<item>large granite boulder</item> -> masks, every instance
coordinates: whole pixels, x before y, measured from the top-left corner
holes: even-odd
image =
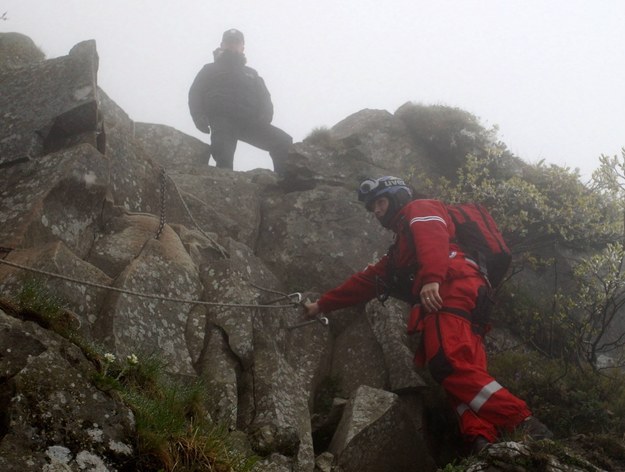
[[[302,143],[295,144],[291,150],[288,160],[283,164],[281,172],[283,179],[281,183],[285,191],[294,191],[309,190],[321,184],[345,187],[353,190],[364,178],[391,175],[408,178],[407,171],[414,175],[421,175],[432,170],[432,166],[423,149],[411,139],[402,120],[383,110],[374,110],[366,109],[349,116],[328,130],[321,130],[314,133]]]
[[[415,428],[415,424],[406,413],[399,398],[396,394],[365,386],[363,386],[355,391],[346,408],[340,423],[330,445],[329,450],[335,457],[335,462],[342,472],[422,472],[436,470],[427,452],[422,433]]]
[[[383,351],[376,338],[367,319],[363,314],[345,329],[341,333],[334,341],[331,371],[331,375],[338,379],[341,393],[347,397],[351,396],[359,387],[365,385],[373,388],[382,389],[388,388],[388,375],[385,365]]]
[[[64,309],[69,310],[78,323],[77,330],[84,337],[91,340],[98,337],[93,331],[93,326],[97,319],[97,314],[108,293],[106,289],[93,285],[76,284],[56,277],[50,277],[34,272],[27,271],[7,265],[0,265],[0,290],[4,295],[14,299],[19,298],[21,290],[32,279],[39,281],[39,286],[44,287],[47,292],[63,303]],[[14,250],[4,258],[7,262],[49,273],[55,274],[75,280],[87,282],[105,287],[111,285],[112,279],[97,268],[81,259],[68,249],[66,245],[58,241],[24,249]]]
[[[0,68],[0,105],[2,125],[0,129],[0,165],[5,166],[10,164],[38,158],[48,153],[73,144],[88,143],[97,148],[100,128],[98,113],[97,78],[98,58],[94,41],[87,41],[74,46],[67,56],[45,61],[32,63],[27,66],[16,68]]]
[[[57,335],[31,322],[20,321],[0,310],[0,344],[2,348],[0,359],[0,417],[2,426],[0,437],[0,469],[7,472],[19,472],[99,470],[119,470],[132,462],[134,454],[134,416],[126,406],[94,387],[90,380],[95,373],[93,365],[85,358],[78,347]]]
[[[392,240],[391,234],[382,228],[358,203],[353,190],[321,185],[312,190],[288,193],[288,198],[278,195],[269,195],[263,202],[260,235],[256,249],[258,256],[265,260],[275,273],[283,274],[284,279],[288,280],[292,290],[313,290],[321,292],[338,284],[354,272],[375,261],[384,254]]]
[[[108,159],[90,145],[82,144],[41,157],[36,161],[25,162],[5,168],[0,176],[0,219],[3,223],[0,227],[0,239],[5,247],[16,248],[23,248],[51,242],[61,241],[81,258],[87,255],[97,230],[109,182]]]
[[[409,312],[409,307],[403,302],[393,299],[389,299],[383,304],[375,302],[367,304],[366,311],[366,317],[382,354],[385,372],[387,372],[387,388],[394,393],[409,391],[424,387],[425,383],[417,372],[413,361],[414,353],[417,348],[418,340],[416,335],[409,336],[406,329]]]
[[[262,217],[261,208],[265,186],[256,183],[266,171],[255,171],[243,173],[205,166],[188,173],[168,172],[168,176],[171,180],[167,188],[168,193],[175,196],[179,195],[184,201],[186,208],[167,208],[167,220],[180,223],[192,228],[196,227],[204,231],[218,234],[223,238],[229,237],[252,248],[256,246]]]
[[[370,163],[377,168],[393,175],[397,174],[399,176],[409,168],[415,166],[417,171],[422,171],[426,165],[421,149],[416,148],[406,132],[406,128],[403,122],[388,111],[365,109],[351,115],[332,127],[331,131],[334,139],[344,142],[348,142],[365,156],[365,161]]]
[[[177,173],[193,174],[200,168],[208,167],[210,152],[210,146],[198,139],[188,135],[168,126],[149,123],[135,123],[135,140],[145,151],[150,158],[169,171]]]
[[[20,67],[43,61],[45,57],[44,53],[37,47],[32,39],[22,34],[14,32],[8,33],[0,33],[0,68],[11,68]]]
[[[170,199],[162,200],[169,196],[163,191],[166,181],[159,166],[150,158],[139,144],[135,142],[134,123],[120,107],[101,90],[99,90],[99,109],[103,122],[103,127],[106,138],[105,152],[110,161],[111,198],[114,205],[123,207],[127,210],[133,212],[143,212],[161,216],[165,204],[171,209],[173,205]]]
[[[184,374],[194,374],[191,356],[186,341],[185,334],[191,308],[191,304],[140,296],[131,293],[111,292],[104,304],[96,322],[97,331],[100,340],[122,356],[130,355],[138,352],[145,353],[159,352],[172,372]],[[170,227],[166,225],[159,239],[152,238],[146,241],[140,252],[115,280],[115,287],[121,290],[158,295],[166,298],[195,301],[199,300],[202,290],[197,266],[193,263],[178,236]]]

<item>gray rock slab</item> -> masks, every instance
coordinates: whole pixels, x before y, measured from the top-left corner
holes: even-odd
[[[362,385],[355,393],[348,404],[328,450],[336,456],[335,463],[345,472],[357,471],[364,472],[419,472],[433,469],[426,465],[430,462],[430,458],[425,456],[421,435],[415,430],[413,422],[405,415],[398,395]]]
[[[77,347],[59,336],[32,323],[16,319],[0,311],[0,344],[2,351],[0,358],[0,370],[2,377],[0,384],[0,410],[3,420],[3,434],[0,440],[0,469],[9,472],[32,472],[44,470],[83,470],[80,464],[97,463],[109,470],[118,469],[134,456],[134,417],[128,408],[94,387],[89,380],[95,369]]]
[[[168,126],[149,123],[135,123],[135,140],[145,151],[150,158],[166,169],[178,173],[194,174],[198,169],[207,168],[210,154],[210,146],[202,141]]]
[[[186,374],[195,374],[185,337],[186,323],[193,305],[177,302],[160,300],[123,293],[114,292],[107,299],[97,323],[102,342],[113,347],[117,354],[124,356],[139,352],[151,354],[156,352],[168,363],[168,367],[172,372]],[[202,290],[197,268],[190,259],[177,235],[169,226],[165,226],[161,238],[148,240],[142,250],[115,281],[116,288],[179,299],[200,300]]]
[[[425,387],[425,383],[416,370],[413,362],[415,345],[415,340],[408,336],[406,327],[410,309],[406,303],[391,299],[383,305],[375,300],[366,306],[366,317],[383,354],[385,369],[388,373],[388,387],[390,391],[396,392]]]
[[[31,159],[36,159],[50,152],[64,147],[69,143],[87,142],[97,148],[97,137],[99,129],[97,86],[98,57],[94,40],[76,44],[67,56],[40,62],[36,62],[17,68],[0,68],[0,109],[3,110],[0,129],[0,166],[5,166]]]
[[[78,330],[86,339],[94,339],[93,326],[97,319],[97,315],[108,292],[104,289],[84,284],[74,283],[58,278],[43,275],[5,265],[0,265],[0,288],[4,294],[14,298],[18,296],[21,289],[28,280],[34,279],[40,282],[47,292],[57,298],[64,308],[71,310],[79,322]],[[64,276],[80,281],[108,286],[112,283],[112,279],[92,265],[79,258],[73,253],[61,242],[55,242],[27,249],[12,251],[5,259],[9,262],[16,263],[23,266]]]
[[[278,290],[282,288],[277,278],[253,252],[249,247],[230,238],[225,246],[229,258],[217,257],[203,259],[200,264],[200,276],[204,290],[203,298],[214,303],[235,304],[258,304],[275,298],[275,294],[259,289],[259,287],[271,290]],[[254,318],[262,318],[275,319],[277,328],[272,325],[271,330],[280,329],[285,323],[284,319],[287,315],[284,309],[276,311],[262,311],[256,308],[242,307],[208,307],[207,318],[209,323],[220,327],[226,334],[230,348],[238,359],[244,369],[249,369],[253,362],[254,340]],[[211,249],[210,254],[215,254]]]
[[[154,215],[144,214],[133,214],[118,208],[117,215],[110,218],[103,224],[95,239],[86,260],[100,269],[110,277],[115,278],[130,264],[133,259],[139,255],[144,245],[150,240],[155,238],[160,224],[160,219]]]
[[[169,192],[173,195],[181,194],[187,208],[173,209],[168,214],[169,220],[182,223],[192,229],[197,224],[202,231],[218,233],[223,237],[230,237],[255,249],[261,219],[261,207],[263,187],[254,183],[255,174],[237,172],[211,167],[186,174],[176,169],[167,170],[171,180]]]
[[[302,386],[308,394],[308,400],[311,410],[314,406],[314,395],[319,385],[330,375],[332,357],[333,339],[330,327],[315,323],[301,328],[287,329],[286,334],[286,359],[297,373],[302,382]],[[302,314],[300,310],[294,310],[288,315],[287,322],[289,326],[302,322]]]
[[[229,347],[225,332],[217,326],[211,325],[205,327],[205,344],[199,360],[197,368],[200,377],[204,380],[207,391],[206,408],[213,421],[233,429],[237,426],[238,414],[238,377],[240,366],[238,360]]]
[[[384,389],[388,387],[388,375],[384,359],[383,351],[374,334],[366,317],[363,315],[355,319],[352,325],[345,329],[336,339],[334,343],[332,358],[331,375],[338,380],[340,387],[340,393],[346,397],[350,397],[360,386],[365,385],[373,388]]]
[[[351,189],[356,189],[359,183],[366,178],[387,175],[395,175],[407,178],[406,172],[408,168],[417,175],[431,166],[424,151],[410,137],[402,120],[387,111],[365,109],[351,115],[331,128],[323,140],[307,139],[293,146],[281,173],[283,177],[282,186],[288,191],[309,190],[321,184],[340,186]]]
[[[322,292],[341,283],[352,273],[363,269],[369,262],[374,262],[385,253],[393,237],[376,222],[358,202],[354,190],[328,186],[318,186],[313,190],[289,193],[287,198],[280,196],[267,196],[263,202],[260,232],[256,253],[276,273],[283,274],[293,290]]]
[[[332,127],[331,131],[334,139],[352,144],[355,148],[359,149],[369,162],[381,169],[385,169],[392,174],[399,174],[411,165],[415,165],[419,160],[416,148],[408,136],[405,125],[402,120],[385,110],[364,109],[347,117]]]
[[[284,358],[276,344],[262,342],[255,344],[254,365],[252,370],[254,395],[254,419],[249,428],[251,442],[255,450],[262,455],[277,453],[292,458],[297,465],[297,470],[313,472],[314,464],[314,453],[312,441],[310,418],[306,394],[296,373]]]
[[[44,60],[45,56],[41,50],[37,47],[31,38],[22,34],[13,32],[7,33],[0,33],[0,68],[14,68],[40,62]]]
[[[21,248],[30,247],[60,240],[73,252],[82,258],[87,254],[94,239],[109,183],[108,159],[90,145],[82,144],[68,149],[44,156],[35,161],[31,161],[12,166],[0,172],[0,219],[3,223],[0,227],[0,239],[4,247]]]
[[[111,195],[114,205],[123,207],[131,212],[144,212],[160,216],[162,207],[161,194],[161,170],[157,163],[150,159],[144,150],[135,140],[134,122],[127,115],[107,94],[100,90],[100,108],[106,140],[105,151],[110,161]],[[171,211],[172,204],[169,198],[166,202]]]

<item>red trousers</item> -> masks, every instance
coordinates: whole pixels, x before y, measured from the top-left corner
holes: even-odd
[[[447,393],[458,415],[461,433],[469,441],[480,435],[493,443],[501,430],[511,430],[532,413],[525,402],[513,395],[496,381],[487,371],[487,362],[482,336],[474,332],[469,320],[459,316],[442,311],[437,313],[427,314],[421,318],[417,330],[422,331],[424,352],[416,355],[415,362],[422,366],[425,360],[434,379],[441,384]],[[471,294],[474,289],[476,297],[478,288],[484,284],[482,277],[470,277],[443,283],[440,291],[444,301],[455,299],[454,306],[470,313],[475,306],[475,297]],[[455,296],[447,297],[445,292],[453,292]],[[463,297],[467,303],[462,303]]]

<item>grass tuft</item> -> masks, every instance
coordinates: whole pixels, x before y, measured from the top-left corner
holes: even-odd
[[[227,428],[213,422],[204,406],[207,402],[207,391],[203,381],[174,378],[168,374],[166,363],[156,355],[137,356],[133,354],[121,359],[103,348],[87,341],[79,335],[73,323],[68,323],[68,311],[63,301],[49,292],[42,282],[35,280],[27,280],[14,301],[2,301],[1,306],[20,318],[36,322],[75,343],[97,368],[92,380],[98,388],[118,397],[133,410],[136,422],[136,444],[138,453],[134,470],[168,472],[247,472],[252,470],[259,459],[250,449],[245,448]]]

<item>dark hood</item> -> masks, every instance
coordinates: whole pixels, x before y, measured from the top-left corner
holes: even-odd
[[[242,66],[246,64],[246,58],[244,54],[235,52],[230,50],[221,48],[217,48],[217,49],[213,51],[214,61],[227,64],[238,65]]]

